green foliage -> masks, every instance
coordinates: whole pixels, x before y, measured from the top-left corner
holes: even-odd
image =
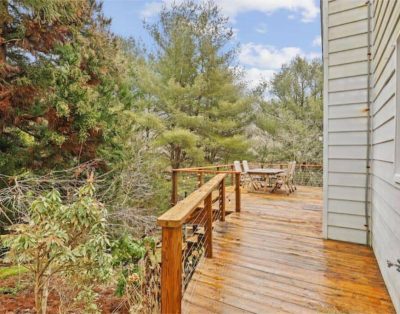
[[[148,251],[155,251],[155,241],[151,238],[146,238],[139,240],[133,239],[130,235],[124,234],[113,242],[111,246],[111,250],[112,254],[114,267],[119,266],[120,269],[117,281],[116,295],[121,296],[125,294],[127,285],[131,278],[135,277],[138,279],[131,283],[138,285],[142,270],[139,263],[145,256]]]
[[[323,115],[322,98],[322,65],[320,60],[309,61],[297,56],[289,65],[282,66],[281,71],[276,74],[269,85],[270,100],[260,99],[255,122],[257,128],[253,133],[254,150],[258,159],[263,162],[295,160],[300,163],[322,163],[322,138],[323,130],[322,119]]]
[[[27,223],[15,224],[9,228],[10,233],[2,236],[3,244],[10,248],[5,258],[11,262],[23,265],[34,275],[36,307],[38,313],[45,313],[49,283],[56,277],[62,277],[70,286],[75,286],[78,292],[73,301],[84,303],[89,312],[95,311],[95,301],[96,295],[93,289],[96,283],[106,280],[111,275],[111,255],[107,253],[107,247],[110,245],[106,230],[106,209],[93,198],[94,189],[92,184],[88,184],[79,189],[74,201],[67,204],[63,202],[60,192],[53,190],[35,200],[30,207],[25,219]]]
[[[130,108],[133,97],[129,75],[131,69],[125,57],[121,42],[108,31],[109,20],[104,18],[101,11],[101,4],[91,0],[13,1],[1,1],[0,30],[0,93],[0,172],[6,174],[15,174],[27,169],[38,171],[63,167],[98,157],[98,149],[105,146],[114,150],[119,149],[113,139],[121,130],[118,120],[125,110]]]
[[[0,279],[5,279],[12,276],[17,276],[27,272],[28,271],[26,267],[19,265],[14,265],[16,266],[0,267]]]
[[[161,148],[172,167],[177,168],[183,164],[200,163],[204,161],[213,162],[231,159],[246,154],[249,147],[244,136],[244,129],[252,118],[251,111],[252,98],[247,95],[244,87],[240,82],[240,74],[234,66],[236,49],[232,48],[233,34],[227,19],[223,17],[218,7],[213,2],[196,3],[192,1],[185,1],[181,4],[174,4],[169,8],[165,7],[160,14],[159,23],[146,25],[157,47],[157,53],[136,58],[136,68],[137,85],[140,92],[136,109],[147,116],[154,115],[153,121],[157,121],[157,126],[153,128],[147,123],[144,129],[147,135],[151,134],[155,140],[154,144]]]

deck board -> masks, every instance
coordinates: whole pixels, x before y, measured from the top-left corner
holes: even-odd
[[[216,222],[213,233],[214,257],[210,259],[202,259],[184,295],[183,306],[183,313],[395,313],[371,249],[366,246],[322,239],[322,192],[321,188],[299,187],[298,191],[292,195],[242,193],[242,213],[233,213],[226,217],[226,222]]]

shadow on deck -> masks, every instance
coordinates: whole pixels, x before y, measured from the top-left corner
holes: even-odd
[[[214,229],[214,257],[210,259],[202,259],[184,295],[183,313],[348,313],[395,313],[371,248],[360,245],[322,239],[322,188],[299,187],[297,192],[288,196],[281,194],[242,194],[242,212],[229,214],[224,222],[216,223]]]

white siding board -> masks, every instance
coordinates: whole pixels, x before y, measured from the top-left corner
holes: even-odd
[[[358,34],[360,35],[356,35],[332,40],[329,44],[329,53],[337,52],[342,51],[359,48],[362,47],[366,47],[368,44],[368,38],[367,34]]]
[[[362,145],[366,143],[367,137],[367,132],[363,131],[365,132],[359,132],[345,133],[347,132],[341,133],[329,133],[329,143],[332,145]]]
[[[361,230],[346,228],[332,226],[328,226],[328,237],[331,239],[343,241],[347,241],[361,244],[365,244],[366,240],[366,232]]]
[[[394,141],[388,141],[390,142],[386,142],[373,145],[373,158],[377,160],[387,161],[392,162],[394,162]]]
[[[334,186],[331,185],[329,190],[328,197],[331,199],[343,200],[356,201],[364,201],[365,197],[365,188],[356,187],[352,187]]]
[[[335,79],[330,78],[328,84],[329,92],[333,92],[351,90],[356,90],[365,89],[367,85],[367,76],[365,75],[361,75],[359,76],[354,76],[343,78],[343,77]],[[345,60],[347,59],[343,59],[341,60]]]
[[[330,213],[340,213],[347,214],[360,215],[364,215],[365,209],[365,203],[363,202],[355,201],[341,200],[329,199],[329,203]]]
[[[349,118],[362,117],[366,117],[367,115],[367,105],[366,103],[363,103],[359,104],[349,104],[341,106],[329,106],[328,111],[329,118],[333,119],[338,118]]]
[[[394,168],[394,163],[377,160],[373,160],[372,163],[373,170],[374,176],[376,176],[385,181],[391,184],[394,184],[393,180]]]
[[[367,129],[367,124],[368,120],[367,117],[359,117],[357,118],[352,118],[334,119],[330,119],[329,122],[329,131],[332,132],[356,131],[366,131]]]
[[[329,65],[337,65],[351,63],[363,61],[367,61],[367,47],[360,47],[362,48],[357,48],[349,50],[341,51],[333,53],[330,53],[329,58]],[[365,88],[366,85],[362,85],[361,88]]]
[[[329,28],[329,39],[331,40],[361,34],[367,33],[367,29],[368,19],[363,19],[365,20],[362,20],[347,24],[343,25],[340,25]]]
[[[357,187],[365,187],[366,183],[366,175],[364,174],[335,173],[331,173],[329,174],[328,183],[331,185]]]
[[[378,95],[374,95],[374,93],[371,93],[375,96],[372,106],[372,113],[375,114],[394,96],[395,92],[395,82],[394,75],[391,76],[391,77],[383,87],[379,94]]]
[[[375,129],[395,116],[396,109],[395,105],[396,107],[395,97],[392,96],[388,101],[383,107],[380,107],[380,110],[376,113],[375,114],[373,118],[373,128]]]
[[[336,159],[331,159],[333,160],[329,160],[329,166],[328,168],[329,172],[338,172],[357,173],[365,173],[366,171],[366,160]]]
[[[365,0],[347,0],[345,1],[336,1],[330,2],[328,7],[329,9],[329,13],[331,14],[336,13],[347,10],[356,8],[361,6],[365,6]]]
[[[328,156],[329,158],[350,159],[364,159],[366,155],[366,150],[367,152],[366,146],[329,146],[328,149]]]
[[[392,118],[385,123],[380,125],[378,128],[374,129],[372,136],[372,143],[375,144],[380,143],[391,140],[394,140],[395,136],[395,119]]]
[[[332,226],[350,228],[361,230],[366,230],[365,223],[365,218],[364,216],[356,215],[340,214],[336,213],[330,213],[328,214],[330,226]]]
[[[352,103],[363,103],[367,102],[367,89],[362,89],[364,90],[347,91],[341,92],[337,92],[329,93],[329,105],[351,104]]]
[[[355,8],[355,9],[345,11],[337,13],[330,14],[329,17],[328,26],[330,27],[338,25],[340,25],[353,22],[364,19],[368,16],[368,10],[366,5],[363,5],[365,6]]]
[[[333,79],[346,77],[350,77],[362,75],[366,75],[368,72],[367,62],[366,61],[363,61],[355,63],[351,63],[340,65],[330,66],[329,69],[329,75],[330,79]]]

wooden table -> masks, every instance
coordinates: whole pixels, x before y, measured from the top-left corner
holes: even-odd
[[[257,169],[252,169],[248,170],[248,174],[251,178],[256,175],[259,176],[263,176],[267,178],[266,183],[268,179],[269,181],[269,177],[272,176],[282,173],[283,173],[287,170],[284,169],[274,168],[255,168]],[[259,191],[261,190],[261,186],[259,187],[255,184],[254,183],[252,179],[252,185],[255,191]],[[274,191],[274,187],[273,189],[269,191],[272,192]],[[265,192],[267,188],[267,184],[265,187]]]

